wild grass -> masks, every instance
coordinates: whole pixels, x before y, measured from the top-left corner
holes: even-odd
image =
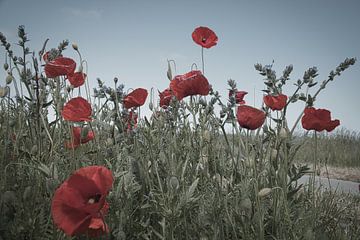
[[[243,129],[237,125],[233,106],[229,105],[220,117],[214,110],[215,103],[224,106],[218,93],[212,90],[208,102],[204,98],[194,97],[185,101],[173,101],[167,109],[151,106],[153,113],[151,117],[141,118],[136,128],[128,131],[126,113],[121,104],[124,87],[115,81],[113,87],[108,87],[101,81],[94,92],[93,111],[94,120],[87,126],[95,132],[95,140],[74,149],[66,149],[63,144],[70,138],[70,123],[62,119],[60,112],[65,102],[76,92],[66,87],[65,81],[61,76],[54,80],[45,78],[33,79],[33,73],[25,74],[27,70],[25,55],[19,63],[7,53],[19,70],[17,78],[15,67],[13,83],[24,88],[14,97],[7,93],[0,101],[0,190],[1,194],[0,209],[0,239],[89,239],[85,236],[66,237],[53,223],[50,209],[52,197],[57,187],[77,169],[83,166],[102,165],[110,169],[114,176],[114,183],[108,198],[110,208],[105,220],[111,231],[101,239],[343,239],[355,239],[360,235],[359,198],[351,195],[338,195],[310,187],[305,188],[296,181],[310,170],[305,165],[297,164],[297,160],[305,158],[304,148],[294,136],[282,130],[285,118],[278,122],[276,128],[263,128],[262,132]],[[354,150],[359,137],[345,134],[333,138],[320,135],[318,141],[319,148],[339,144],[337,155],[341,147]],[[48,113],[50,107],[55,113],[55,121],[49,120]],[[232,126],[232,133],[225,132],[225,126]],[[62,42],[61,48],[68,46]]]
[[[332,134],[324,133],[318,134],[318,151],[317,155],[320,163],[325,164],[330,166],[343,167],[351,167],[360,168],[360,136],[359,132],[347,130],[343,128],[339,130],[335,130]],[[306,163],[311,163],[312,161],[313,143],[314,145],[313,138],[306,136],[300,136],[300,138],[305,138],[306,140],[304,144],[300,148],[299,152],[296,157],[296,161]]]

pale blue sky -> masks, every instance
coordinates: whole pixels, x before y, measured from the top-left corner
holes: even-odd
[[[167,59],[174,59],[177,64],[177,74],[187,73],[194,62],[201,66],[200,48],[191,40],[191,33],[197,26],[207,26],[214,30],[219,38],[218,45],[205,51],[205,74],[212,86],[226,98],[229,78],[236,80],[239,89],[249,91],[246,100],[253,105],[255,95],[255,106],[260,107],[263,85],[262,77],[254,69],[254,63],[268,64],[275,60],[274,68],[280,76],[286,65],[293,64],[294,70],[291,76],[294,81],[303,76],[303,72],[309,67],[317,66],[319,70],[319,81],[326,79],[329,72],[347,57],[360,57],[360,13],[360,2],[355,0],[336,1],[332,0],[304,0],[300,1],[284,0],[242,1],[238,0],[210,1],[175,1],[155,0],[151,1],[125,0],[114,1],[110,0],[97,1],[91,0],[65,1],[36,1],[0,0],[0,29],[12,43],[16,42],[17,25],[25,25],[30,41],[30,49],[38,51],[46,38],[51,38],[47,47],[56,47],[61,40],[67,39],[78,44],[84,58],[88,61],[89,69],[88,74],[91,87],[95,86],[96,78],[100,76],[109,86],[115,76],[128,88],[142,87],[163,90],[169,83],[166,77]],[[331,83],[319,97],[314,107],[330,109],[334,118],[340,119],[342,126],[352,130],[360,131],[358,105],[360,101],[360,62]],[[289,113],[290,122],[294,121],[302,105],[295,105]],[[73,50],[69,48],[64,54],[77,59]],[[4,85],[5,72],[0,70],[0,85]],[[290,95],[294,87],[290,85],[286,94]],[[141,112],[148,112],[146,105]],[[0,57],[0,63],[3,64],[4,57]],[[0,53],[5,54],[1,48]]]

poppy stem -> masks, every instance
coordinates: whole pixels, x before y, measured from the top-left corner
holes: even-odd
[[[203,76],[205,74],[204,67],[204,47],[201,48],[201,54],[202,64],[202,68]]]

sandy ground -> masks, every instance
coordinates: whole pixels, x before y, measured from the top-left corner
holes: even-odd
[[[321,166],[320,169],[320,175],[318,176],[324,177],[328,177],[334,179],[350,181],[356,182],[360,183],[360,168],[344,168],[328,166],[327,167],[323,166]]]

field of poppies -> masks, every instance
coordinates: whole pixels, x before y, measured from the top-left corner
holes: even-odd
[[[291,80],[292,65],[287,66],[279,77],[270,65],[255,64],[255,68],[264,80],[263,105],[257,107],[246,104],[246,89],[238,89],[235,80],[228,80],[229,94],[221,97],[204,73],[204,52],[216,46],[218,38],[215,32],[206,27],[197,27],[191,35],[202,57],[201,67],[180,75],[173,76],[172,62],[168,62],[167,76],[170,81],[169,87],[158,91],[158,105],[150,101],[151,116],[141,116],[140,112],[151,92],[139,86],[131,86],[130,92],[116,77],[110,84],[98,79],[96,88],[90,90],[84,61],[76,43],[69,49],[69,41],[63,41],[56,47],[49,47],[46,40],[41,51],[30,51],[24,26],[19,26],[17,44],[22,53],[16,57],[13,47],[1,32],[0,39],[5,55],[4,69],[7,73],[6,83],[0,86],[0,239],[271,239],[357,239],[360,234],[360,199],[354,196],[322,191],[315,187],[314,179],[321,153],[318,148],[323,142],[322,132],[331,132],[340,125],[340,120],[331,118],[331,112],[324,106],[316,106],[316,99],[336,77],[356,62],[356,58],[347,58],[334,69],[324,81],[317,82],[317,68],[308,68],[296,83]],[[287,111],[296,101],[303,101],[304,107],[295,123],[287,123]],[[314,176],[306,187],[297,182],[305,173]],[[296,84],[296,90],[292,93],[282,92],[285,84]],[[314,171],[298,161],[304,153],[306,145],[306,158]],[[78,60],[67,57],[66,51],[78,52]],[[299,124],[305,130],[301,137],[293,131]]]

